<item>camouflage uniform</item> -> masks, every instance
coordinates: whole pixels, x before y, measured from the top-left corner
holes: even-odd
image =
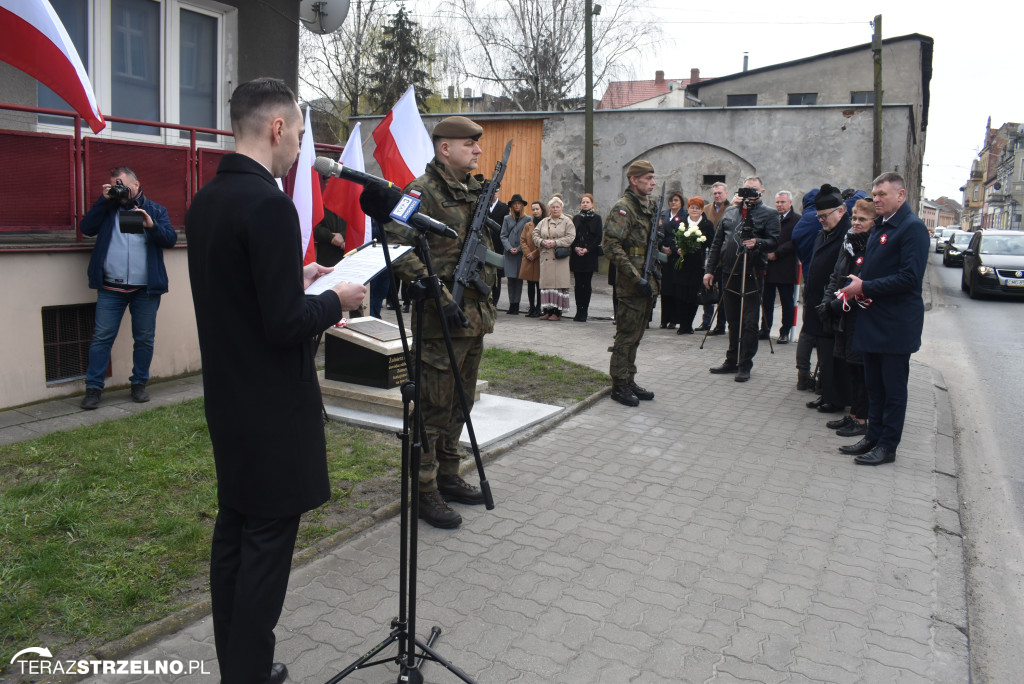
[[[413,333],[422,325],[422,370],[419,390],[428,442],[424,445],[419,478],[421,492],[436,491],[436,475],[458,475],[460,455],[459,441],[465,422],[457,395],[438,311],[433,299],[427,299],[423,322],[413,315]],[[455,272],[477,200],[483,192],[483,175],[467,175],[463,180],[455,179],[450,168],[435,158],[428,164],[424,174],[410,183],[404,190],[405,194],[418,193],[421,204],[419,211],[449,226],[458,233],[460,239],[454,240],[428,233],[427,238],[433,268],[444,286],[442,293],[442,304],[450,303]],[[484,334],[493,332],[497,310],[488,297],[482,296],[473,288],[467,288],[460,304],[470,323],[469,328],[450,328],[453,347],[469,410],[473,407],[478,368],[482,357]],[[427,270],[419,255],[411,254],[394,264],[396,276],[408,282],[427,276]],[[411,229],[391,222],[387,227],[390,240],[398,244],[416,244]],[[489,286],[495,286],[498,272],[491,266],[485,266],[482,277]],[[493,250],[489,231],[484,230],[481,237],[485,245]]]
[[[651,316],[654,299],[659,293],[660,263],[656,262],[655,272],[649,282],[654,295],[648,296],[638,291],[637,281],[643,277],[644,261],[656,206],[650,199],[642,197],[630,187],[612,208],[605,222],[603,244],[605,254],[616,271],[616,285],[618,296],[618,306],[615,317],[616,331],[611,348],[610,373],[614,386],[621,387],[633,382],[636,372],[635,360],[638,347]]]

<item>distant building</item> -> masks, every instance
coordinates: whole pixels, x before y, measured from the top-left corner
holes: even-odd
[[[609,84],[596,109],[600,110],[613,109],[658,108],[679,108],[685,106],[686,87],[701,80],[699,74],[699,68],[692,68],[689,79],[665,79],[664,71],[658,70],[654,80],[617,81]]]

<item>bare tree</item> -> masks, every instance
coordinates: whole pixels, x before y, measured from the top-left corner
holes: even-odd
[[[338,140],[343,141],[349,133],[348,117],[370,112],[367,96],[371,86],[369,74],[375,67],[371,60],[382,35],[382,27],[387,18],[391,0],[352,0],[348,17],[339,30],[327,35],[318,35],[303,29],[300,36],[300,81],[305,90],[316,94],[316,98],[310,98],[310,105],[329,126]]]
[[[454,0],[452,14],[474,38],[475,45],[468,48],[465,63],[467,77],[496,85],[521,111],[563,109],[572,94],[578,95],[583,84],[585,52],[584,26],[585,0]],[[594,77],[595,86],[622,69],[626,57],[641,50],[660,35],[660,29],[651,22],[647,22],[635,6],[622,3],[614,6],[606,5],[603,14],[594,21]]]

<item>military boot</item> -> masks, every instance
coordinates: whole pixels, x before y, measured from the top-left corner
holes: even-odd
[[[627,385],[618,385],[613,387],[611,394],[611,398],[621,404],[631,407],[635,407],[639,405],[639,400],[633,393]]]
[[[813,387],[810,372],[803,370],[798,370],[798,375],[797,390],[802,391],[811,389]]]
[[[629,381],[628,388],[638,400],[653,400],[654,396],[654,393],[637,385],[634,381]]]
[[[445,529],[453,529],[459,527],[462,521],[460,514],[451,508],[445,501],[439,491],[420,492],[418,499],[418,517],[435,527]]]
[[[479,488],[467,482],[458,474],[449,475],[439,474],[437,478],[437,487],[445,501],[452,501],[472,505],[479,505],[485,503],[484,495]]]

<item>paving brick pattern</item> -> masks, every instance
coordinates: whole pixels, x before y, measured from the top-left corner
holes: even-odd
[[[955,480],[938,434],[936,402],[942,400],[929,368],[912,361],[907,426],[895,465],[861,468],[835,450],[844,441],[823,427],[829,417],[803,407],[813,395],[795,390],[794,344],[778,347],[772,356],[763,341],[748,384],[706,372],[724,359],[725,338],[711,337],[701,352],[700,337],[651,328],[640,348],[638,383],[656,392],[656,399],[631,410],[606,398],[500,457],[486,468],[498,506],[492,511],[460,505],[465,524],[455,532],[420,526],[418,631],[422,638],[435,623],[443,630],[436,649],[481,683],[815,682],[860,683],[968,682],[967,644],[958,519],[942,502],[955,500]],[[290,668],[290,682],[324,682],[385,637],[397,609],[398,523],[393,518],[294,572],[278,634],[277,657]],[[607,320],[548,322],[501,314],[490,345],[558,354],[606,371],[613,324]],[[137,659],[199,659],[216,674],[212,630],[207,617],[132,656]],[[215,682],[215,677],[98,676],[89,682]],[[389,664],[353,673],[345,682],[395,682],[398,668]],[[424,670],[428,682],[459,681],[435,663]],[[591,315],[610,316],[610,297],[599,291]]]

